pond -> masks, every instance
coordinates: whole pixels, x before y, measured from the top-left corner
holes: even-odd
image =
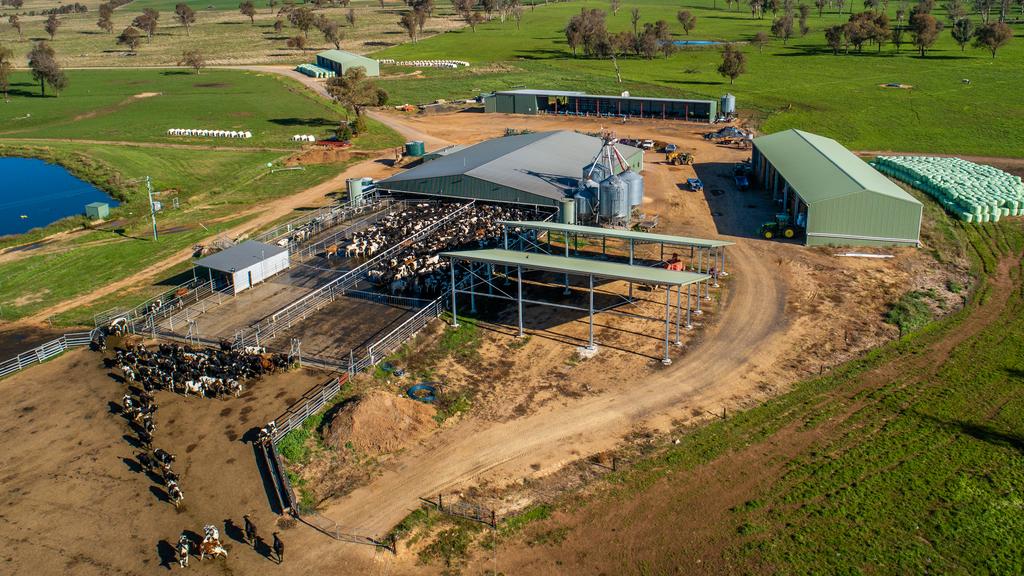
[[[671,43],[675,44],[673,45],[686,47],[687,46],[701,46],[718,45],[723,43],[718,41],[700,40],[678,40]]]
[[[63,218],[85,213],[85,204],[95,202],[106,202],[111,208],[120,204],[101,190],[90,184],[75,177],[64,168],[38,159],[28,158],[0,157],[0,173],[3,177],[3,184],[0,188],[0,235],[19,234],[38,227],[43,227]]]

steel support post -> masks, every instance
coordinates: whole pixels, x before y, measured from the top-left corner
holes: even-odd
[[[706,280],[701,283],[704,285],[704,292],[705,296],[704,299],[708,301],[712,300],[711,299],[710,292],[710,281]]]
[[[694,312],[695,315],[699,316],[703,314],[701,307],[700,283],[698,281],[697,285],[696,304],[696,309]]]
[[[701,274],[703,267],[703,249],[698,249],[698,259],[697,272]]]
[[[728,274],[725,269],[726,263],[726,255],[725,248],[724,245],[721,249],[721,269],[720,274],[723,276],[727,276]]]
[[[452,328],[458,328],[459,326],[457,319],[456,293],[455,272],[456,260],[452,259],[450,264],[451,280],[451,297],[452,319]]]
[[[592,274],[589,277],[589,343],[587,349],[591,351],[595,349],[594,336],[594,278]]]
[[[676,338],[675,343],[677,347],[682,345],[680,333],[681,323],[681,285],[676,287],[677,294],[675,315],[676,319],[675,334]]]
[[[633,239],[629,239],[629,264],[632,265],[634,264],[634,243]],[[633,284],[632,280],[629,284],[629,300],[632,301],[633,299]]]
[[[693,328],[691,317],[692,286],[692,284],[687,284],[687,310],[686,327],[688,330]]]
[[[523,317],[522,286],[522,270],[521,266],[517,266],[517,302],[519,337],[524,336]]]
[[[666,297],[665,295],[665,307],[664,330],[664,356],[662,360],[663,365],[671,365],[671,360],[669,356],[669,347],[670,317],[669,313],[670,307],[670,300],[671,288],[667,285],[665,288]]]
[[[571,294],[571,291],[569,287],[569,275],[567,272],[564,276],[564,286],[565,286],[563,294],[567,296]],[[564,233],[565,249],[565,256],[567,259],[570,255],[569,250],[569,237],[568,233]]]
[[[475,305],[475,289],[476,279],[474,274],[475,272],[475,263],[469,262],[469,286],[471,302],[471,314],[476,314],[477,311]]]
[[[487,269],[488,277],[487,281],[488,287],[488,294],[493,296],[493,269],[494,265],[489,263]]]

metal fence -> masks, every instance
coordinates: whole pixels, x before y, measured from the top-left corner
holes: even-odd
[[[331,303],[338,297],[344,295],[362,281],[365,274],[381,260],[389,257],[394,253],[428,235],[447,223],[456,219],[474,203],[469,202],[438,221],[386,250],[377,254],[371,259],[291,303],[257,323],[236,333],[234,347],[239,348],[247,346],[262,346],[274,339],[280,333]]]
[[[384,358],[396,350],[403,344],[410,339],[432,320],[440,316],[444,309],[444,302],[448,299],[441,296],[420,310],[401,325],[366,348],[365,354],[359,359],[350,364],[349,371],[351,375],[374,366]]]
[[[289,432],[300,427],[306,418],[316,413],[321,409],[335,396],[340,392],[342,387],[349,377],[347,373],[331,379],[322,385],[308,392],[290,407],[282,415],[275,419],[276,431],[273,437],[273,443],[277,443]]]
[[[113,308],[95,315],[94,322],[96,327],[107,326],[116,319],[124,318],[132,329],[149,325],[149,316],[154,315],[158,316],[173,313],[179,309],[181,305],[196,302],[200,299],[206,297],[217,289],[216,285],[208,279],[193,278],[137,305],[131,309]]]
[[[484,506],[471,502],[465,501],[458,497],[450,495],[446,497],[438,493],[436,501],[429,498],[420,497],[420,500],[434,507],[445,514],[465,518],[485,524],[496,529],[498,519],[494,510]]]
[[[352,223],[344,229],[334,232],[326,237],[295,251],[294,257],[299,258],[310,258],[325,251],[329,246],[338,244],[351,236],[356,232],[367,227],[376,219],[379,211],[393,208],[393,202],[389,200],[379,203],[379,209],[373,210],[371,214]]]
[[[54,340],[45,343],[14,358],[0,363],[0,378],[4,377],[34,364],[41,363],[62,353],[71,348],[89,345],[92,339],[92,332],[78,332],[66,334]]]
[[[265,243],[273,243],[300,230],[307,231],[308,239],[337,224],[360,214],[376,211],[387,206],[388,200],[372,198],[365,199],[358,204],[350,202],[325,207],[283,223],[253,238],[254,240]]]

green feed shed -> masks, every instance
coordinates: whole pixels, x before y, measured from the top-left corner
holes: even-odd
[[[754,139],[753,162],[754,180],[768,192],[792,221],[806,228],[806,245],[892,246],[918,246],[923,204],[833,139],[793,129]]]
[[[320,68],[333,72],[338,76],[342,76],[347,69],[357,67],[361,67],[365,69],[367,76],[375,77],[380,75],[379,62],[376,60],[341,50],[328,50],[320,52],[316,55],[315,65]]]

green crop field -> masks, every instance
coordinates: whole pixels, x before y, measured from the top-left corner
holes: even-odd
[[[407,78],[384,80],[393,104],[428,102],[438,98],[468,98],[485,91],[521,87],[584,90],[594,93],[616,94],[625,89],[635,95],[716,98],[727,92],[735,93],[741,113],[763,119],[761,129],[767,132],[796,127],[834,137],[853,149],[936,152],[1019,157],[1024,155],[1024,108],[1017,93],[1024,55],[1024,26],[1014,26],[1018,37],[993,60],[987,52],[969,47],[962,53],[947,30],[923,59],[907,44],[898,55],[889,43],[878,54],[875,47],[865,46],[863,54],[833,56],[825,44],[823,28],[846,20],[849,15],[811,13],[808,36],[791,38],[787,44],[774,38],[761,55],[755,46],[743,45],[748,71],[732,85],[715,71],[721,59],[716,48],[687,48],[668,58],[646,60],[634,57],[619,58],[624,84],[617,84],[611,59],[573,58],[562,31],[568,19],[583,6],[605,9],[610,32],[630,29],[630,8],[639,7],[642,23],[666,19],[676,39],[746,42],[757,32],[770,30],[771,14],[762,19],[752,19],[748,10],[711,9],[712,0],[672,3],[661,0],[631,0],[613,17],[606,2],[571,2],[540,6],[525,14],[518,32],[513,22],[492,22],[479,26],[475,33],[466,28],[376,52],[375,57],[402,59],[450,58],[470,61],[474,66],[457,71],[427,70],[423,79]],[[674,14],[685,7],[698,17],[696,28],[686,37]],[[912,89],[889,89],[878,86],[887,83],[910,84]],[[889,3],[889,15],[894,21],[897,2]],[[935,16],[944,19],[944,12],[938,7]],[[409,70],[389,67],[388,72]]]

